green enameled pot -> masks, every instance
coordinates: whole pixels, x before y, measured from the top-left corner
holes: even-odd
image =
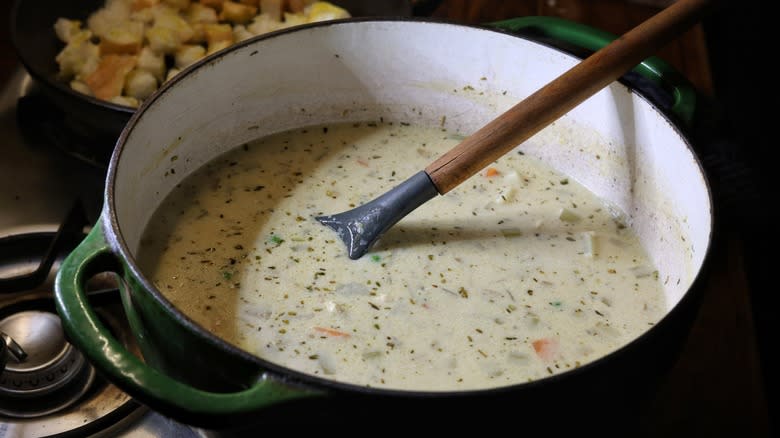
[[[168,193],[183,178],[222,153],[258,137],[306,125],[345,121],[345,113],[363,120],[403,120],[438,126],[444,114],[448,128],[469,133],[576,64],[580,58],[526,36],[533,34],[562,40],[594,50],[608,42],[611,36],[568,22],[551,18],[529,17],[485,26],[469,26],[419,19],[355,19],[309,25],[248,40],[189,67],[145,102],[123,129],[109,165],[103,213],[85,241],[65,260],[56,280],[57,307],[69,338],[110,381],[150,407],[183,422],[211,428],[248,428],[273,422],[366,422],[382,428],[408,421],[452,427],[477,418],[482,426],[521,424],[524,430],[553,425],[556,431],[631,427],[684,341],[694,315],[713,228],[712,200],[707,178],[685,134],[696,101],[690,85],[657,58],[639,65],[637,72],[670,93],[668,109],[621,81],[615,82],[564,116],[610,140],[602,155],[618,158],[599,161],[570,145],[523,148],[625,210],[662,275],[669,309],[662,321],[616,352],[576,369],[531,382],[484,390],[436,392],[384,390],[357,386],[306,375],[252,355],[219,339],[173,306],[139,269],[136,256],[144,226]],[[126,351],[94,314],[84,284],[93,274],[107,271],[119,274],[125,312],[143,353],[143,361]],[[473,97],[453,92],[466,84],[481,87]]]

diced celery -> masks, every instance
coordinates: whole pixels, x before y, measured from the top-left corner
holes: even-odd
[[[564,222],[573,223],[580,221],[581,217],[577,214],[567,208],[562,208],[559,214],[559,219]]]
[[[583,254],[588,257],[594,257],[597,253],[595,231],[587,231],[582,233],[582,239],[584,246],[583,250]]]

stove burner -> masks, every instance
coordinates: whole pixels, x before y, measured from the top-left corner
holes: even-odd
[[[27,418],[41,416],[62,410],[79,400],[90,388],[95,379],[95,370],[73,346],[66,341],[58,316],[50,312],[38,311],[23,311],[0,320],[0,330],[22,349],[25,357],[23,359],[9,360],[4,371],[0,375],[0,413],[14,417]]]
[[[49,233],[42,233],[14,235],[0,239],[0,255],[0,264],[4,271],[10,271],[9,275],[0,276],[0,294],[32,289],[45,282],[52,270],[53,265],[57,258],[73,249],[84,237],[83,231],[88,222],[81,202],[76,202],[66,216],[53,236]],[[19,264],[18,260],[20,255],[26,255],[21,264],[26,265],[30,258],[40,257],[39,261],[32,270],[22,273],[18,273],[11,269],[15,265]],[[42,251],[39,245],[46,245]]]
[[[130,396],[100,377],[82,354],[68,342],[56,311],[53,295],[53,279],[60,262],[85,236],[86,220],[82,205],[76,202],[56,232],[39,232],[18,234],[0,238],[0,328],[5,365],[0,368],[0,437],[38,437],[63,434],[82,436],[104,431],[132,417],[142,408]],[[86,287],[91,302],[102,321],[120,342],[133,352],[141,355],[127,324],[115,280],[99,276],[96,281],[90,281]]]

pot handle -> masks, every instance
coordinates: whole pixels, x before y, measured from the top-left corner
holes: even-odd
[[[486,25],[512,32],[527,30],[539,31],[544,36],[581,47],[595,52],[613,41],[617,36],[607,32],[585,25],[556,17],[542,16],[528,16],[489,23]],[[646,59],[634,68],[634,72],[638,73],[671,94],[673,101],[670,111],[678,118],[690,127],[693,120],[696,104],[696,90],[689,81],[669,64],[658,57],[654,56]]]
[[[222,424],[229,418],[235,418],[286,400],[321,394],[292,387],[276,380],[264,373],[254,384],[246,389],[229,393],[219,393],[200,390],[172,378],[148,366],[123,346],[102,323],[90,305],[85,289],[86,282],[92,275],[103,272],[112,272],[120,274],[125,270],[123,264],[110,248],[99,223],[90,232],[77,248],[68,255],[58,270],[55,286],[56,307],[69,340],[85,354],[93,365],[121,389],[153,409],[173,418],[183,418],[207,425]]]

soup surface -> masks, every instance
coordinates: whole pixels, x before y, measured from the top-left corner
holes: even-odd
[[[186,178],[166,199],[147,226],[138,257],[144,272],[175,306],[211,332],[253,354],[301,372],[364,386],[417,390],[460,390],[502,386],[537,379],[577,367],[625,345],[659,320],[666,310],[658,275],[636,237],[615,210],[574,181],[516,149],[451,192],[427,202],[389,230],[365,257],[352,261],[335,232],[316,221],[315,216],[340,212],[369,201],[423,168],[462,139],[441,129],[388,123],[363,123],[309,127],[275,135],[234,149]]]

